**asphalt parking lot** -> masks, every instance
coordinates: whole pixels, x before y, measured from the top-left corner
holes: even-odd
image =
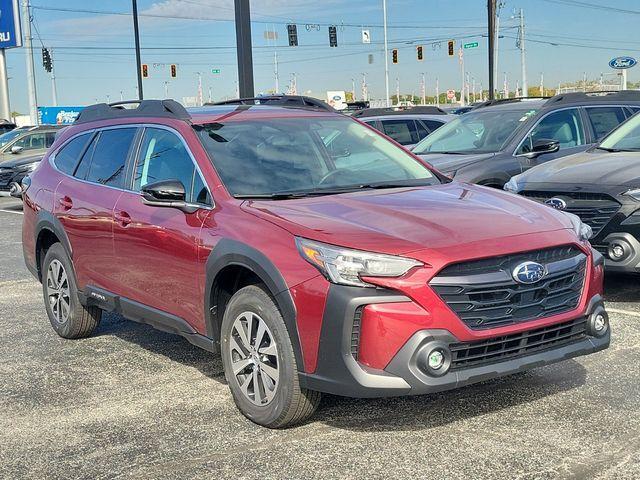
[[[49,326],[42,302],[41,288],[23,266],[20,238],[22,218],[18,202],[4,197],[0,201],[0,441],[0,478],[9,478],[355,478],[601,478],[634,479],[640,476],[640,276],[608,278],[606,292],[613,331],[612,348],[597,354],[451,392],[429,396],[375,400],[358,400],[327,396],[309,424],[283,431],[270,431],[252,424],[237,412],[224,381],[220,361],[182,339],[111,315],[105,316],[95,337],[71,342],[57,337]]]

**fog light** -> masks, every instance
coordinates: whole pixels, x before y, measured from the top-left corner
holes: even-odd
[[[593,325],[595,332],[601,333],[606,327],[606,318],[601,314],[597,314],[594,320],[594,324]]]
[[[439,370],[443,366],[445,362],[445,356],[441,349],[435,349],[429,354],[428,359],[428,365],[431,369],[435,370]]]
[[[612,259],[619,260],[625,256],[625,250],[623,246],[619,244],[612,244],[609,248],[609,254]]]

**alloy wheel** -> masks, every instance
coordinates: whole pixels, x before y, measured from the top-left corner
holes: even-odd
[[[68,277],[64,267],[59,260],[55,259],[50,262],[48,269],[46,281],[47,295],[52,315],[57,323],[62,324],[68,320],[70,311],[70,295]]]
[[[248,400],[259,406],[264,406],[270,403],[273,399],[277,390],[279,378],[279,369],[277,353],[277,346],[271,331],[263,319],[258,315],[252,312],[244,312],[235,319],[231,330],[229,356],[231,369],[241,391]]]

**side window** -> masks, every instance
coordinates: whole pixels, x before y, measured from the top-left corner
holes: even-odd
[[[59,170],[69,175],[73,174],[80,156],[91,136],[91,134],[87,133],[79,136],[71,140],[62,148],[58,151],[54,158],[54,164]]]
[[[55,140],[57,132],[48,132],[46,135],[45,142],[45,146],[46,148],[50,148],[53,144]]]
[[[418,142],[418,136],[415,123],[412,119],[407,119],[403,120],[397,119],[399,120],[386,120],[382,121],[384,133],[402,145],[406,145],[416,143]]]
[[[532,151],[534,144],[542,139],[559,141],[561,150],[585,144],[584,132],[578,109],[568,109],[551,113],[538,122],[532,131],[526,138],[518,153],[526,153]]]
[[[438,121],[432,120],[425,120],[423,121],[431,133],[437,129],[444,125],[444,123]]]
[[[376,121],[375,120],[373,121],[368,121],[364,122],[364,123],[377,130],[379,130],[378,126]]]
[[[126,160],[134,138],[136,133],[137,128],[120,128],[116,129],[103,130],[100,134],[94,147],[90,165],[86,178],[89,181],[114,187],[122,187],[124,183]]]
[[[430,133],[426,126],[423,123],[423,121],[417,120],[415,121],[417,129],[418,137],[421,140],[426,137]]]
[[[33,133],[35,134],[28,135],[22,138],[15,143],[14,146],[18,146],[23,148],[23,150],[28,150],[41,149],[46,148],[46,140],[45,142],[46,134],[44,133]]]
[[[589,118],[591,124],[593,128],[597,141],[599,141],[612,130],[625,120],[625,115],[623,109],[620,107],[592,107],[585,109]]]
[[[165,180],[180,180],[185,188],[187,201],[194,203],[211,204],[208,192],[204,183],[196,169],[192,159],[180,138],[174,133],[164,129],[146,128],[144,134],[134,173],[134,190],[139,191],[147,184]]]

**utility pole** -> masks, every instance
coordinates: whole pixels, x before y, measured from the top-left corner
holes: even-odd
[[[213,101],[212,92],[212,88],[210,85],[208,88],[208,103],[212,103]]]
[[[383,0],[383,12],[384,20],[383,18],[384,32],[384,43],[385,65],[385,83],[386,105],[388,107],[390,107],[389,85],[389,77],[388,54],[388,48],[387,25],[387,15],[386,0]]]
[[[400,84],[399,77],[396,77],[396,104],[399,105],[400,103]]]
[[[29,0],[23,0],[22,8],[23,6],[23,27],[25,38],[26,71],[27,75],[27,81],[29,101],[29,108],[30,122],[33,126],[38,124],[37,95],[35,80],[35,71],[33,53],[31,26],[31,18]]]
[[[439,79],[440,78],[436,77],[436,106],[439,107]]]
[[[508,73],[504,72],[503,95],[503,98],[509,98],[509,91],[507,74]]]
[[[197,94],[199,106],[203,106],[203,96],[202,77],[202,73],[200,72],[195,72],[198,77],[198,81]]]
[[[120,101],[124,101],[124,93],[122,89],[120,92]]]
[[[466,75],[466,80],[465,84],[466,92],[466,99],[468,104],[472,103],[471,102],[470,95],[470,74],[467,70]]]
[[[0,115],[4,118],[10,121],[11,119],[11,113],[9,93],[7,69],[6,63],[5,48],[0,49],[0,102],[1,108]]]
[[[254,86],[251,35],[250,10],[250,0],[234,0],[235,8],[235,24],[236,34],[239,92],[240,98],[249,98],[254,97]]]
[[[280,91],[279,83],[278,64],[277,50],[274,50],[274,70],[275,88],[275,92],[277,95]]]
[[[141,102],[144,96],[143,94],[142,71],[141,56],[140,47],[139,30],[138,17],[137,0],[132,0],[133,22],[134,31],[135,51],[136,55],[137,75],[137,80],[138,86],[137,90],[138,94],[138,98]]]
[[[421,94],[422,92],[422,104],[423,106],[426,105],[426,82],[425,73],[422,73]]]
[[[472,77],[472,82],[473,94],[472,96],[473,100],[472,100],[475,104],[476,100],[476,82],[475,77]]]
[[[51,61],[51,71],[50,76],[51,74],[52,90],[52,100],[53,106],[58,106],[58,101],[56,81],[55,72],[55,62],[53,56],[53,50],[51,49],[49,50]]]
[[[544,97],[544,76],[542,72],[541,71],[540,78],[540,86],[539,88],[541,97]]]
[[[496,0],[487,0],[488,22],[488,66],[489,88],[489,98],[490,100],[494,99],[494,87],[496,76],[495,66],[496,54],[495,50],[496,44]]]
[[[368,93],[368,88],[366,78],[367,73],[362,73],[362,90],[361,88],[363,102],[364,101],[368,101],[369,100]]]
[[[168,99],[169,97],[169,83],[168,81],[164,81],[164,85],[165,97],[163,98]]]
[[[587,80],[587,76],[586,72],[583,72],[583,92],[586,92],[587,88],[587,84],[586,86]]]
[[[290,93],[292,95],[297,95],[297,74],[295,73],[291,73]]]
[[[352,83],[352,101],[356,102],[356,91],[355,82],[355,78],[353,78],[351,79]]]
[[[520,23],[519,28],[518,35],[517,46],[520,50],[521,56],[521,70],[522,92],[523,92],[521,96],[526,97],[528,96],[528,89],[526,69],[525,37],[525,25],[523,9],[519,9],[519,15],[515,18],[519,18]]]
[[[461,77],[462,81],[461,84],[460,105],[463,106],[465,105],[465,73],[464,58],[463,49],[464,48],[460,47],[459,52],[459,60],[461,71]]]

